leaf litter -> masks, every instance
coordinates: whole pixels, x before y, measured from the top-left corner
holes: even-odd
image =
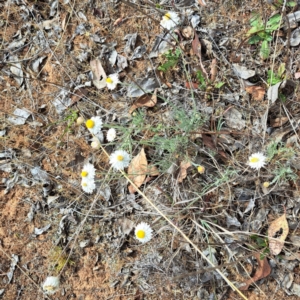
[[[42,282],[49,272],[63,274],[65,288],[63,297],[75,296],[104,299],[129,292],[149,300],[156,293],[168,299],[175,298],[174,290],[179,292],[184,299],[224,297],[226,290],[217,269],[226,277],[238,282],[239,263],[244,263],[248,254],[255,257],[258,265],[254,274],[244,281],[245,297],[251,298],[259,288],[269,296],[280,290],[281,296],[299,294],[299,285],[293,273],[297,272],[297,248],[287,241],[298,239],[299,231],[294,219],[298,210],[299,169],[296,163],[299,159],[297,148],[299,123],[298,43],[298,7],[287,7],[287,16],[279,29],[275,29],[266,42],[264,28],[253,37],[245,36],[253,24],[243,8],[256,8],[253,2],[232,5],[189,1],[173,2],[179,20],[177,26],[167,30],[158,25],[170,8],[166,3],[140,5],[130,2],[76,3],[76,13],[69,9],[69,1],[53,1],[43,6],[38,2],[29,7],[27,3],[10,2],[4,5],[9,8],[3,19],[20,21],[6,23],[2,43],[4,48],[0,81],[2,86],[1,117],[1,137],[6,152],[0,158],[2,181],[0,232],[1,246],[7,253],[18,253],[25,271],[32,274],[37,266],[23,263],[27,261],[38,262],[39,272],[28,289],[25,277],[14,271],[14,279],[0,291],[15,299],[17,287],[22,285],[22,296],[29,299],[38,282]],[[129,152],[132,160],[125,170],[129,177],[153,202],[156,207],[189,236],[190,240],[201,246],[206,261],[200,258],[193,247],[140,196],[121,174],[109,170],[109,160],[101,149],[92,149],[90,145],[93,138],[84,125],[77,125],[76,119],[80,117],[85,121],[96,115],[102,118],[101,144],[109,154],[121,148]],[[91,161],[97,170],[95,178],[96,192],[90,196],[82,193],[80,186],[80,170],[85,159]],[[140,248],[133,236],[133,227],[142,221],[150,224],[156,234],[149,243]],[[262,151],[268,158],[268,164],[257,172],[249,169],[247,164],[250,154]],[[120,82],[113,92],[106,89],[109,74],[118,74]],[[71,256],[61,265],[50,260],[54,249],[60,257]],[[117,130],[117,139],[110,143],[104,137],[109,128]],[[268,23],[275,8],[267,3],[263,9]],[[282,203],[286,208],[284,215],[267,225],[271,215],[281,215]],[[288,272],[279,263],[279,256],[288,257]],[[10,267],[10,259],[1,256],[5,273]],[[270,268],[274,271],[276,283],[269,279]],[[199,173],[196,166],[205,166],[205,172]],[[35,231],[37,235],[33,241],[29,239]],[[257,38],[256,43],[249,44],[251,38]],[[261,184],[267,181],[271,184],[266,188]],[[75,160],[80,155],[84,160]]]

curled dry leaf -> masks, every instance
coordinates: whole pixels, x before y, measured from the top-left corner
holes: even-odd
[[[187,170],[191,165],[191,163],[189,162],[181,162],[180,164],[180,168],[177,180],[178,183],[181,183],[187,176]]]
[[[206,6],[206,2],[203,0],[198,0],[199,5],[204,6]]]
[[[286,215],[285,212],[282,216],[275,220],[271,223],[268,232],[268,236],[270,252],[274,255],[278,255],[281,251],[284,245],[284,242],[288,234],[289,230],[288,224],[286,219]],[[278,235],[280,236],[278,237],[274,237]]]
[[[93,83],[97,89],[101,89],[105,87],[106,87],[106,79],[107,77],[105,72],[103,68],[99,59],[95,59],[95,60],[90,61],[91,70],[93,75]]]
[[[208,79],[208,75],[202,63],[201,50],[201,44],[199,40],[199,38],[195,31],[194,32],[194,38],[192,42],[192,48],[194,55],[196,55],[199,59],[199,65],[201,69],[202,72],[206,78],[207,79]]]
[[[182,31],[182,36],[186,38],[187,39],[192,39],[194,36],[194,31],[192,27],[190,26],[185,27]]]
[[[258,266],[255,273],[253,277],[244,282],[245,284],[239,289],[242,290],[248,290],[249,286],[253,283],[260,279],[267,277],[271,272],[271,268],[268,262],[266,256],[262,261],[260,258],[260,254],[258,253],[254,253],[255,258],[256,257],[258,264]]]
[[[276,117],[278,118],[270,119],[270,126],[274,128],[279,127],[281,127],[283,125],[289,120],[288,117]]]
[[[157,90],[156,88],[154,92],[152,95],[148,94],[145,94],[138,98],[134,103],[129,110],[129,113],[131,113],[135,110],[140,107],[153,107],[156,105],[157,101]]]
[[[152,176],[158,176],[160,173],[156,166],[152,164],[149,164],[148,167],[147,171],[147,175]]]
[[[128,176],[138,188],[143,184],[146,177],[148,168],[148,164],[144,149],[142,149],[138,155],[133,158],[128,168]],[[130,184],[128,188],[130,193],[132,193],[136,192],[136,190],[132,184]]]
[[[262,101],[264,97],[265,93],[265,89],[263,87],[259,86],[248,86],[247,88],[246,86],[246,91],[250,94],[251,94],[254,100],[258,101]]]
[[[117,26],[123,21],[123,17],[121,17],[117,19],[113,24],[113,26]]]
[[[283,82],[278,82],[278,83],[272,86],[270,86],[267,92],[267,94],[268,100],[270,100],[272,104],[273,103],[278,99],[278,92],[279,88],[282,83]]]
[[[237,64],[233,64],[233,69],[236,75],[243,79],[247,79],[254,76],[256,71],[252,70],[247,69],[247,67]]]
[[[188,89],[197,89],[199,86],[199,84],[195,82],[190,82],[192,83],[188,82],[185,82],[185,87]]]
[[[84,88],[79,88],[78,90],[74,91],[73,95],[71,96],[72,104],[70,105],[74,105],[75,104],[84,97],[88,94],[88,90]]]
[[[214,58],[211,63],[211,67],[210,65],[211,69],[210,73],[211,75],[211,81],[214,82],[216,78],[217,74],[217,60],[218,59]]]

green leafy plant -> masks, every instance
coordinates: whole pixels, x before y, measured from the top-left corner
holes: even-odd
[[[253,248],[253,250],[260,250],[260,258],[261,260],[265,258],[270,252],[270,250],[268,244],[268,240],[267,238],[263,238],[260,236],[256,235],[252,235],[251,234],[250,239],[254,241],[255,245],[251,245],[251,248]]]
[[[265,23],[262,18],[258,13],[254,13],[250,20],[250,24],[252,28],[246,33],[250,37],[248,41],[249,44],[257,44],[261,42],[260,55],[262,59],[266,59],[269,57],[270,51],[269,43],[273,38],[272,34],[274,31],[279,29],[281,21],[281,15],[277,14],[273,16]]]
[[[275,176],[271,183],[269,184],[280,183],[284,183],[288,181],[295,181],[299,178],[298,177],[291,168],[290,166],[284,165],[278,162],[276,163],[277,167],[273,172],[273,173]]]
[[[177,64],[181,54],[181,50],[178,48],[176,48],[174,54],[172,50],[170,50],[165,54],[164,55],[167,60],[167,61],[160,66],[159,65],[158,70],[165,72],[172,68]]]
[[[273,85],[277,84],[277,83],[282,81],[280,77],[277,75],[279,74],[277,74],[271,70],[268,70],[268,75],[267,82],[269,85]]]
[[[285,65],[283,62],[279,67],[277,73],[272,70],[268,70],[268,74],[267,83],[270,85],[274,85],[283,80],[284,74],[286,70],[285,69]]]
[[[200,70],[199,69],[196,73],[196,76],[198,81],[200,85],[199,86],[200,89],[205,90],[207,85],[205,78]]]
[[[215,88],[219,89],[226,83],[221,81],[216,83],[215,84]]]
[[[277,156],[276,159],[278,161],[286,160],[290,159],[295,155],[295,151],[293,148],[287,147],[281,142],[271,142],[267,149],[267,156],[269,161],[275,157],[273,156]]]

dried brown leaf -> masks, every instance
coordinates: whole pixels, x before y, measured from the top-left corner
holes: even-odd
[[[203,0],[198,0],[199,5],[204,6],[206,6],[206,2]]]
[[[128,176],[134,184],[138,187],[139,187],[143,184],[146,177],[148,168],[148,164],[144,149],[142,149],[138,155],[133,158],[128,168]],[[136,190],[131,183],[128,188],[130,193],[132,193],[136,192]]]
[[[194,32],[194,38],[192,42],[192,48],[194,55],[196,55],[199,59],[199,65],[201,69],[202,72],[206,78],[207,80],[209,77],[202,63],[201,50],[201,44],[199,40],[199,38],[196,32]]]
[[[288,223],[286,219],[286,214],[284,213],[283,215],[275,220],[270,224],[268,232],[268,236],[270,252],[274,255],[278,255],[281,251],[284,245],[284,242],[288,234],[289,230]],[[276,237],[275,236],[279,235],[279,237],[274,238]]]
[[[71,105],[77,104],[76,103],[80,100],[87,95],[88,91],[87,89],[83,88],[79,88],[78,90],[74,91],[74,93],[71,97],[72,102]]]
[[[248,86],[247,88],[246,86],[246,91],[250,94],[251,94],[254,100],[258,101],[262,101],[264,97],[265,93],[266,92],[264,88],[260,86]]]
[[[101,89],[105,87],[106,87],[106,79],[107,77],[105,72],[103,68],[99,59],[95,59],[90,61],[91,70],[93,75],[93,83],[97,89]]]
[[[260,258],[260,254],[258,253],[254,253],[255,258],[256,257],[258,264],[258,266],[255,273],[253,277],[246,281],[245,280],[245,285],[240,288],[240,290],[248,290],[249,286],[253,283],[260,279],[267,277],[271,272],[271,268],[268,262],[266,256],[262,261]]]
[[[187,170],[191,165],[191,163],[189,162],[181,162],[180,164],[180,168],[177,180],[179,184],[180,183],[187,177]]]
[[[194,31],[192,27],[190,26],[185,27],[182,31],[182,35],[187,39],[192,39],[194,36]]]
[[[160,173],[156,166],[152,164],[149,164],[147,170],[147,175],[150,176],[156,176],[160,175]]]
[[[185,82],[185,87],[188,89],[197,89],[199,86],[199,84],[194,82],[189,83],[191,82]]]
[[[117,19],[113,24],[113,26],[117,26],[123,21],[123,17],[121,17]]]
[[[289,120],[288,117],[279,117],[277,118],[271,119],[270,122],[271,127],[277,128],[275,127],[281,127],[283,125]]]
[[[211,82],[214,82],[216,78],[217,74],[217,60],[215,57],[213,60],[212,58],[211,67],[210,65],[211,71],[210,70],[211,77]]]
[[[135,110],[140,107],[152,107],[156,105],[157,101],[157,89],[155,89],[153,94],[145,94],[138,98],[133,104],[129,110],[129,113],[131,113]]]

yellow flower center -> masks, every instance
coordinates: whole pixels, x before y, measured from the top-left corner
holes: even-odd
[[[249,162],[250,160],[250,163],[255,163],[259,162],[259,158],[257,157],[252,157],[254,158],[250,158]]]
[[[197,169],[200,174],[203,174],[205,171],[205,167],[203,166],[198,166]]]
[[[143,230],[138,230],[136,234],[137,238],[140,238],[141,239],[145,237],[145,231]]]
[[[86,121],[86,127],[90,129],[94,127],[95,123],[93,120],[90,119]]]
[[[270,182],[264,182],[263,185],[266,189],[267,188],[270,186]]]
[[[49,285],[50,286],[46,286],[45,285],[44,290],[51,291],[55,290],[55,288],[53,286]]]
[[[81,172],[81,176],[83,177],[87,177],[88,176],[88,172],[84,170]]]
[[[170,13],[166,13],[165,16],[164,16],[166,21],[170,20],[171,18],[171,17]]]
[[[124,160],[124,156],[123,155],[119,155],[115,158],[119,161],[123,161]]]
[[[107,83],[112,84],[113,82],[113,80],[112,79],[108,77],[106,80]]]
[[[87,185],[87,183],[85,182],[81,184],[83,185],[82,186],[86,187]]]

